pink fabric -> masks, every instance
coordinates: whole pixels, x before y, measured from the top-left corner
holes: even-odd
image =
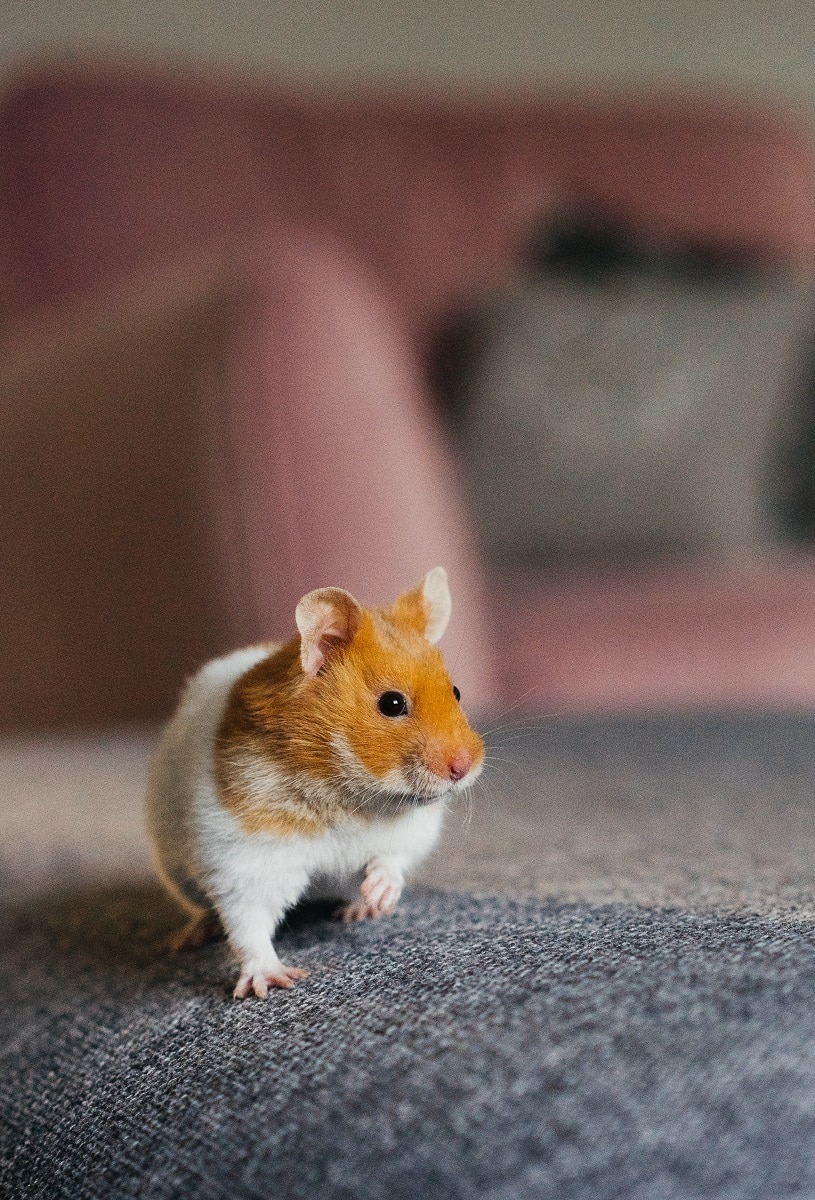
[[[794,116],[756,105],[654,98],[633,103],[606,98],[495,100],[375,96],[326,98],[270,87],[231,86],[138,71],[68,68],[22,79],[0,112],[0,201],[9,303],[19,315],[108,288],[113,282],[252,233],[272,219],[326,229],[351,246],[387,284],[415,322],[425,325],[447,312],[455,300],[510,271],[528,223],[555,203],[597,203],[644,227],[806,263],[815,261],[815,168],[809,134]]]
[[[23,315],[106,290],[134,274],[143,274],[221,241],[226,244],[258,225],[270,207],[246,125],[244,107],[236,96],[175,88],[135,78],[117,83],[111,78],[68,74],[25,83],[8,98],[0,123],[6,256],[14,304]]]
[[[558,581],[517,581],[503,590],[499,626],[504,649],[503,706],[517,706],[516,711],[566,712],[664,710],[718,706],[812,708],[815,703],[815,559],[805,555],[746,566],[699,566],[637,573],[578,576]]]
[[[305,591],[328,584],[347,588],[364,603],[388,603],[440,563],[448,569],[454,599],[453,618],[444,642],[463,694],[476,710],[488,707],[496,694],[491,661],[492,640],[485,623],[485,586],[457,488],[455,463],[442,445],[406,340],[387,302],[343,254],[312,239],[278,235],[255,253],[242,278],[240,312],[227,389],[227,427],[223,450],[232,487],[221,492],[240,539],[249,590],[241,605],[251,613],[253,638],[291,629],[294,606]]]
[[[305,589],[325,583],[343,584],[364,599],[388,599],[439,561],[450,569],[456,607],[447,658],[474,710],[504,702],[559,708],[813,700],[815,599],[808,568],[747,585],[739,575],[585,581],[497,592],[502,621],[493,626],[480,564],[456,488],[455,469],[425,395],[420,366],[425,339],[463,298],[511,274],[531,225],[554,206],[596,205],[662,237],[681,237],[809,268],[815,265],[815,169],[810,134],[794,116],[756,104],[656,97],[634,101],[601,97],[451,98],[440,95],[323,97],[272,86],[228,85],[138,70],[76,67],[28,75],[9,91],[0,110],[0,293],[7,320],[20,326],[91,303],[110,303],[133,283],[206,259],[236,263],[229,319],[190,405],[207,462],[184,461],[203,507],[201,565],[215,612],[200,638],[217,628],[232,643],[289,630],[293,603]],[[122,474],[109,460],[100,479],[60,480],[72,513],[93,513],[93,489]],[[32,645],[47,618],[33,585],[26,620]],[[147,715],[158,694],[148,689],[130,710],[120,688],[115,715]],[[83,595],[82,561],[64,552],[78,573],[66,595]],[[137,668],[138,648],[121,658],[117,680]],[[152,526],[176,532],[169,501]],[[171,670],[171,636],[153,650]],[[97,695],[84,711],[104,716],[104,700]],[[153,433],[162,447],[160,413]],[[119,450],[132,468],[131,446]],[[152,578],[138,583],[151,596]]]
[[[59,77],[21,86],[5,107],[2,136],[12,303],[23,313],[83,295],[177,257],[228,242],[265,224],[274,213],[286,220],[330,229],[352,243],[410,306],[439,308],[465,271],[482,270],[490,252],[506,257],[500,225],[504,168],[486,155],[476,123],[452,157],[430,114],[387,112],[381,105],[315,104],[302,97],[236,91],[151,79],[99,75]]]
[[[637,100],[580,101],[541,106],[522,121],[523,135],[516,133],[520,180],[535,194],[541,169],[547,171],[556,188],[567,201],[596,204],[611,215],[630,221],[641,232],[753,253],[756,257],[812,266],[815,260],[815,158],[811,133],[804,119],[782,109],[719,98],[644,97]]]

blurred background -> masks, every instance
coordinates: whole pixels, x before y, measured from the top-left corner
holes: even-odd
[[[1,726],[37,730],[163,717],[185,675],[210,654],[259,637],[289,636],[296,599],[314,585],[344,585],[365,601],[387,601],[440,561],[450,569],[456,613],[446,645],[471,710],[545,713],[810,707],[815,699],[815,408],[815,17],[808,3],[412,4],[92,3],[6,3],[0,28],[0,552]]]
[[[282,1171],[299,1180],[319,1178],[321,1113],[334,1114],[324,1195],[337,1195],[356,1162],[390,1187],[405,1160],[451,1195],[801,1195],[812,1172],[812,915],[815,905],[815,14],[813,0],[648,0],[417,2],[406,0],[0,0],[0,903],[8,1013],[6,1164],[21,1190],[93,1194],[160,1194],[213,1191],[234,1174],[244,1195],[270,1194],[274,1129],[283,1131]],[[470,894],[449,904],[440,892],[412,891],[396,931],[298,932],[282,945],[317,970],[303,992],[243,1024],[224,1056],[226,947],[171,961],[159,949],[176,918],[152,885],[143,816],[146,765],[185,678],[210,656],[256,640],[291,637],[295,602],[314,586],[344,586],[365,603],[388,602],[440,563],[450,572],[454,614],[442,649],[465,708],[488,738],[488,768],[470,798],[451,806],[442,847],[416,882]],[[306,1106],[300,1134],[288,1100],[295,1089]],[[335,1055],[326,1021],[346,1043]]]
[[[672,3],[524,3],[506,0],[500,4],[478,3],[293,3],[241,0],[225,5],[209,0],[96,5],[78,0],[34,0],[4,4],[0,51],[5,71],[14,70],[22,59],[44,52],[100,51],[179,60],[286,79],[405,81],[418,78],[461,84],[531,84],[616,82],[625,85],[675,79],[775,92],[810,105],[815,102],[815,81],[812,70],[815,35],[811,6],[801,0],[768,7],[757,0],[723,0],[715,5],[689,1]]]

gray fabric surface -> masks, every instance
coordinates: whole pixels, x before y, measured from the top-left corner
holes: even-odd
[[[471,814],[451,811],[442,849],[429,866],[425,881],[441,887],[597,903],[613,901],[718,913],[815,914],[815,718],[805,714],[708,714],[558,721],[511,727],[488,737],[486,777],[473,796]]]
[[[656,912],[620,905],[594,907],[454,897],[430,890],[415,892],[395,919],[350,929],[309,918],[282,939],[286,957],[313,970],[308,982],[267,1002],[236,1004],[228,998],[225,948],[219,944],[176,961],[156,951],[168,914],[161,899],[145,892],[95,893],[25,910],[3,961],[4,989],[12,1001],[4,1014],[2,1194],[17,1197],[558,1197],[779,1197],[815,1194],[815,942],[811,922]]]
[[[264,1002],[233,1003],[228,994],[233,968],[223,942],[174,958],[161,947],[177,916],[160,891],[123,870],[117,884],[102,881],[116,857],[115,838],[100,836],[101,872],[94,877],[89,854],[46,879],[36,865],[34,819],[24,853],[7,850],[0,929],[0,1196],[19,1197],[486,1197],[490,1200],[815,1197],[815,908],[810,857],[815,843],[815,719],[754,717],[556,723],[504,735],[501,770],[475,799],[472,825],[455,812],[432,875],[448,888],[413,886],[393,919],[348,928],[314,910],[294,915],[280,941],[282,955],[312,972],[298,988]],[[105,743],[101,774],[114,781],[115,746]],[[36,886],[21,887],[27,860]]]
[[[501,720],[488,736],[487,768],[468,802],[459,800],[448,815],[440,848],[421,873],[421,883],[451,889],[598,903],[613,901],[721,912],[815,912],[815,718],[805,715],[756,714],[547,721],[525,726]],[[151,873],[142,812],[147,760],[158,736],[155,730],[120,731],[0,742],[0,901],[101,879],[142,882]]]

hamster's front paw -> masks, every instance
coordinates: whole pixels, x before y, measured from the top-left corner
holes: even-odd
[[[365,877],[360,886],[360,898],[338,910],[338,914],[344,922],[350,922],[381,917],[393,912],[403,890],[404,878],[399,864],[392,859],[384,856],[372,860],[367,866]]]
[[[287,966],[278,960],[262,965],[255,963],[244,963],[233,994],[234,999],[245,999],[252,993],[259,998],[266,999],[270,988],[290,989],[296,981],[307,976],[308,972],[301,968]]]

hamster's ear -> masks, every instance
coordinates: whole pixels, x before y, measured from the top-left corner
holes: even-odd
[[[437,643],[445,632],[450,618],[452,604],[446,571],[441,567],[437,567],[428,572],[423,581],[417,588],[400,596],[393,607],[393,616],[398,621],[402,621],[423,634],[431,644]]]
[[[296,606],[295,618],[301,639],[301,664],[305,675],[316,676],[333,649],[350,643],[359,627],[361,612],[360,604],[347,592],[338,588],[325,588],[312,591],[303,597]]]

